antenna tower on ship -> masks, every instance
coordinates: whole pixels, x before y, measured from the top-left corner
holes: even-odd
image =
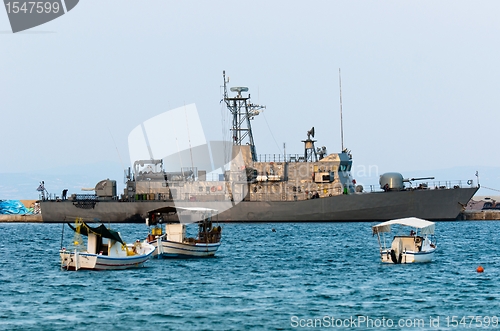
[[[343,126],[342,107],[342,99],[341,80],[341,70],[339,67],[339,81],[340,99],[340,115],[341,133],[341,151],[344,152],[344,143]]]
[[[248,92],[248,87],[231,87],[229,91],[238,93],[236,97],[229,97],[227,91],[227,82],[225,72],[223,70],[224,88],[224,100],[228,109],[231,113],[233,118],[231,132],[232,130],[232,139],[233,145],[241,145],[248,144],[250,147],[253,161],[257,161],[257,157],[250,120],[251,120],[260,113],[259,109],[263,109],[266,107],[250,103],[250,93],[248,97],[242,96],[242,92]]]
[[[318,162],[316,150],[314,144],[317,141],[311,139],[311,135],[314,139],[315,131],[313,126],[312,129],[308,131],[307,132],[307,139],[302,141],[303,143],[304,141],[304,156],[305,162]]]

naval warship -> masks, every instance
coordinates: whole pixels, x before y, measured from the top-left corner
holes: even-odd
[[[133,162],[133,168],[126,171],[124,192],[117,195],[116,180],[105,179],[96,184],[93,194],[72,194],[66,199],[43,197],[40,201],[43,222],[68,222],[75,218],[94,219],[111,223],[144,223],[149,212],[171,206],[217,209],[219,222],[328,222],[381,221],[412,216],[432,220],[455,220],[479,188],[472,180],[440,182],[436,184],[427,182],[433,177],[405,179],[400,173],[386,173],[380,176],[379,187],[365,188],[354,180],[352,174],[352,155],[347,148],[338,153],[327,153],[326,147],[316,147],[314,127],[307,131],[307,136],[303,141],[304,151],[299,154],[258,155],[254,142],[251,121],[266,107],[251,103],[247,87],[231,87],[228,92],[226,75],[224,71],[223,100],[231,118],[230,141],[212,142],[188,149],[192,167],[182,167],[176,171],[167,171],[165,166],[172,162],[172,157],[156,158],[152,156]],[[211,149],[212,166],[196,165],[192,162],[193,154],[209,154],[198,152],[200,148]],[[215,161],[216,155],[221,155],[221,161]]]

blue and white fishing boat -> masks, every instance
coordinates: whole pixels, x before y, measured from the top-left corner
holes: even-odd
[[[382,263],[395,263],[393,264],[406,263],[431,262],[437,248],[434,236],[435,223],[415,217],[404,218],[387,221],[376,225],[372,227],[373,235],[377,234],[380,250],[380,255]],[[399,225],[400,234],[394,235],[389,247],[386,243],[385,233],[391,233],[392,225]],[[401,234],[403,230],[409,230],[408,234]]]
[[[107,228],[102,224],[97,227],[92,227],[78,219],[74,226],[69,225],[75,232],[75,236],[72,245],[73,249],[60,248],[61,269],[71,270],[76,271],[81,269],[94,270],[109,270],[124,269],[142,267],[145,262],[151,257],[155,250],[154,246],[138,240],[133,244],[126,244],[121,237],[120,233]],[[87,247],[84,246],[82,236],[87,236]],[[64,224],[63,226],[63,236],[64,234]]]
[[[163,207],[149,212],[146,221],[150,229],[147,240],[146,241],[157,248],[153,255],[158,258],[192,258],[213,257],[217,251],[221,244],[221,226],[212,224],[212,217],[217,214],[217,210],[206,208]],[[198,232],[196,237],[186,237],[186,224],[192,224],[198,227]]]

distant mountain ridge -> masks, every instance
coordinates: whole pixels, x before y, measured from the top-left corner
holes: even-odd
[[[61,196],[63,189],[68,189],[68,196],[74,193],[82,193],[81,188],[94,188],[98,181],[109,178],[116,180],[118,192],[122,192],[124,187],[123,180],[123,170],[119,163],[107,162],[100,163],[57,167],[51,169],[21,173],[0,173],[0,200],[12,200],[35,199],[39,199],[39,193],[37,189],[41,181],[44,181],[46,190],[53,196]]]

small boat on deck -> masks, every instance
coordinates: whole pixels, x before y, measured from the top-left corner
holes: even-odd
[[[76,271],[81,269],[94,270],[109,270],[124,269],[142,267],[145,262],[150,258],[155,250],[154,246],[138,240],[133,244],[126,244],[123,240],[119,232],[107,228],[102,224],[97,227],[92,227],[82,221],[77,219],[74,226],[67,224],[75,233],[74,239],[72,245],[74,248],[68,249],[61,247],[60,251],[61,269],[72,270]],[[87,247],[85,248],[82,235],[87,237]],[[62,244],[64,237],[64,224],[61,242]]]
[[[377,234],[380,250],[380,255],[382,263],[395,263],[393,264],[406,263],[431,262],[437,248],[434,236],[435,223],[422,219],[414,217],[403,218],[387,221],[376,225],[372,227],[373,235]],[[391,233],[391,226],[396,226],[399,231],[398,235],[394,235],[389,247],[386,243],[385,234]],[[404,235],[401,231],[406,231]]]
[[[158,258],[192,258],[213,257],[220,246],[221,242],[221,233],[222,229],[220,225],[213,224],[213,215],[217,215],[217,210],[206,208],[163,207],[149,212],[146,222],[150,228],[146,241],[157,248],[153,255]],[[186,237],[186,224],[191,224],[198,227],[197,237]]]

